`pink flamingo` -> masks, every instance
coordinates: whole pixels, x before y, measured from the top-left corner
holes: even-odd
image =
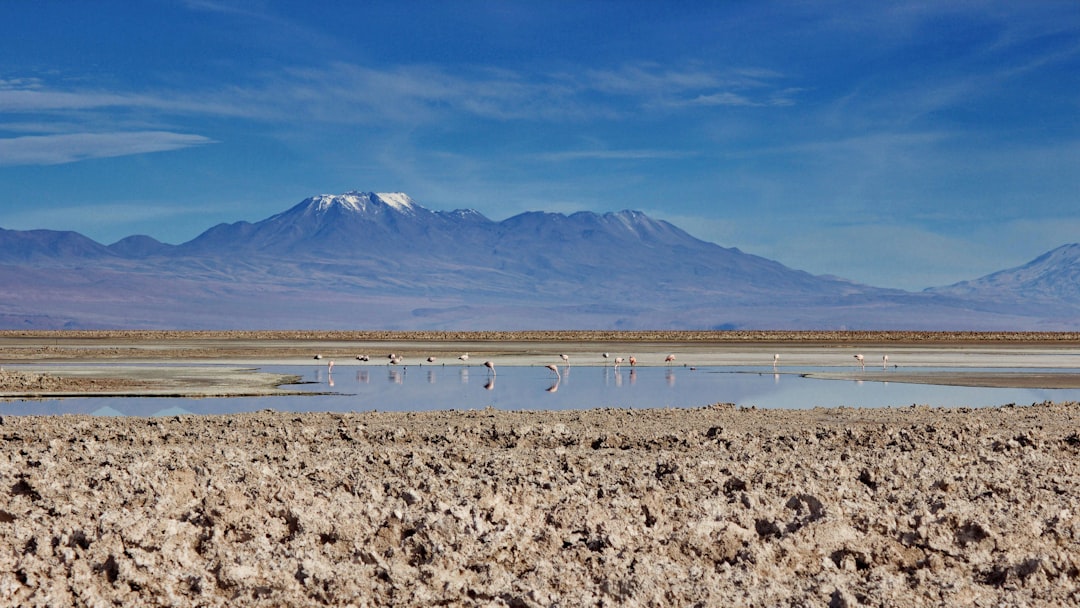
[[[668,354],[665,359],[665,363],[671,364],[672,363],[676,360],[676,356],[673,354]]]
[[[865,370],[865,366],[864,357],[862,354],[857,354],[853,356],[858,362],[862,370]]]
[[[556,374],[557,378],[561,380],[561,375],[559,371],[557,366],[553,364],[550,364],[545,367]]]
[[[496,374],[495,371],[495,367],[492,361],[484,361],[483,365],[488,368],[493,376],[497,375]]]

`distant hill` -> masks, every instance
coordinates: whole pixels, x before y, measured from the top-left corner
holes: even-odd
[[[1080,244],[1067,244],[1048,252],[1021,266],[996,272],[977,279],[965,281],[948,286],[931,289],[927,292],[967,297],[1022,300],[1056,300],[1064,302],[1080,302]]]
[[[106,246],[72,232],[0,230],[0,277],[6,292],[0,299],[0,328],[98,328],[105,327],[211,329],[539,329],[544,328],[685,329],[1077,329],[1074,299],[1077,247],[1057,249],[1022,269],[1040,263],[1039,270],[916,293],[872,287],[829,276],[816,276],[761,257],[697,239],[675,226],[636,211],[562,214],[533,211],[495,222],[472,210],[431,211],[401,193],[352,192],[312,197],[265,220],[216,225],[185,244],[169,245],[139,234]],[[1036,286],[1054,306],[1030,307],[1016,294]]]

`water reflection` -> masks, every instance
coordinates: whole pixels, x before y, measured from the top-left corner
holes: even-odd
[[[213,414],[271,409],[287,411],[332,411],[478,409],[490,406],[502,409],[551,409],[697,407],[718,402],[763,408],[856,407],[908,406],[914,404],[973,407],[1014,403],[1023,405],[1045,401],[1080,401],[1080,389],[1003,389],[917,385],[884,381],[886,372],[877,371],[878,379],[845,381],[804,378],[799,374],[827,370],[786,368],[776,371],[767,363],[760,368],[732,367],[725,368],[576,366],[571,377],[570,366],[500,367],[497,384],[494,370],[472,371],[466,367],[422,366],[359,366],[355,373],[323,366],[267,366],[260,371],[300,376],[302,383],[282,388],[310,392],[334,392],[327,395],[189,399],[169,398],[81,398],[0,402],[0,414],[92,413],[102,415],[172,415],[180,413]],[[471,373],[480,373],[479,382],[469,383]]]

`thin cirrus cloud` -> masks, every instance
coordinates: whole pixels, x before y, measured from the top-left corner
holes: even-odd
[[[214,143],[212,139],[198,135],[159,131],[139,131],[135,132],[76,133],[28,136],[0,139],[0,166],[33,165],[51,165],[69,163],[83,160],[167,151]]]
[[[583,160],[655,160],[687,158],[694,153],[674,150],[640,149],[620,149],[618,150],[575,150],[547,153],[535,155],[539,160],[555,162],[563,162]]]
[[[779,75],[744,72],[725,75],[700,68],[668,69],[649,64],[628,65],[609,71],[591,70],[574,73],[522,73],[511,70],[479,67],[450,71],[434,65],[403,65],[379,68],[336,61],[324,66],[295,67],[255,76],[246,83],[193,94],[174,91],[141,92],[71,91],[51,89],[41,82],[0,81],[0,113],[61,113],[75,111],[108,112],[112,109],[139,109],[171,115],[205,115],[275,121],[298,116],[328,122],[421,122],[442,118],[449,112],[496,120],[532,120],[551,121],[617,118],[671,96],[684,96],[690,101],[672,101],[667,105],[778,105],[777,98],[788,104],[795,89],[777,90],[773,83]],[[758,94],[752,97],[739,90],[752,90]]]
[[[330,124],[425,124],[455,116],[500,121],[546,121],[615,120],[662,106],[775,105],[775,95],[789,96],[791,89],[772,91],[777,74],[719,73],[700,68],[672,69],[650,64],[626,65],[614,70],[539,74],[480,67],[452,72],[437,66],[409,65],[375,68],[338,61],[325,66],[283,69],[274,73],[253,76],[247,83],[202,92],[148,91],[58,90],[37,79],[0,81],[0,116],[33,115],[38,123],[66,126],[0,140],[0,166],[61,164],[84,160],[174,150],[217,142],[208,137],[171,131],[131,128],[126,118],[132,109],[153,122],[165,116],[211,116],[285,124],[300,118]],[[571,160],[578,158],[669,158],[680,154],[649,149],[618,152],[573,152],[547,160]],[[750,90],[756,97],[734,92],[716,93],[718,86]],[[665,97],[681,95],[691,100],[679,102]],[[773,94],[773,103],[759,100]]]

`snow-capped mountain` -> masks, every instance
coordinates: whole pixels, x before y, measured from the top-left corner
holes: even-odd
[[[695,238],[672,224],[635,211],[562,214],[531,211],[497,222],[471,210],[431,211],[401,193],[350,192],[312,197],[261,221],[221,224],[180,245],[165,244],[146,236],[131,236],[106,247],[75,233],[0,230],[0,280],[6,289],[0,300],[0,327],[309,328],[334,329],[718,328],[1015,329],[1075,328],[1067,306],[1057,306],[1049,315],[992,296],[1004,283],[966,291],[955,286],[919,293],[882,289],[792,269],[777,262]],[[1038,273],[1047,287],[1061,281],[1076,282],[1066,269],[1077,253],[1050,255]]]

